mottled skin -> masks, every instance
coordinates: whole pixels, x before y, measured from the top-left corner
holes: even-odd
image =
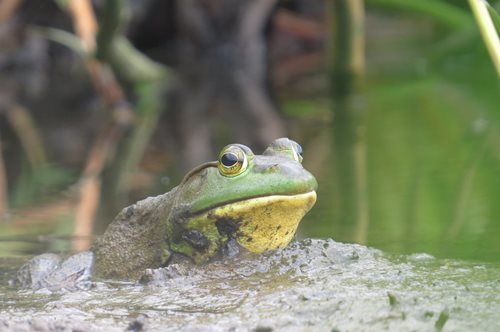
[[[175,189],[162,195],[145,199],[123,209],[109,226],[104,234],[96,241],[91,249],[95,255],[95,273],[99,276],[109,278],[135,278],[146,268],[154,268],[163,265],[169,257],[169,250],[166,237],[167,231],[167,222],[173,203]]]
[[[93,265],[93,253],[89,251],[85,251],[73,255],[64,259],[58,255],[49,253],[39,255],[34,257],[23,265],[17,272],[16,277],[13,282],[23,288],[30,288],[34,290],[41,288],[45,288],[52,291],[64,289],[69,290],[86,289],[90,287],[90,281]]]
[[[301,219],[315,203],[317,182],[314,177],[302,167],[302,149],[297,143],[285,137],[272,142],[262,155],[254,155],[248,147],[237,144],[229,145],[222,150],[217,161],[202,164],[187,174],[178,186],[163,195],[147,198],[123,209],[100,238],[94,244],[90,251],[72,256],[63,262],[56,256],[53,262],[47,262],[52,256],[36,257],[22,267],[16,278],[22,286],[36,288],[47,284],[56,289],[58,284],[67,289],[72,281],[80,282],[92,274],[100,278],[135,279],[141,275],[145,269],[163,266],[173,257],[188,257],[196,263],[203,263],[221,254],[235,254],[241,247],[256,253],[284,247],[291,241]]]
[[[299,221],[315,202],[316,179],[301,166],[301,147],[296,143],[284,137],[273,142],[262,155],[254,155],[248,147],[241,145],[232,145],[223,149],[218,162],[209,162],[196,168],[186,175],[181,184],[165,194],[143,200],[122,210],[102,237],[98,239],[92,249],[95,255],[95,270],[98,276],[109,278],[136,278],[145,268],[155,268],[164,265],[173,253],[180,253],[190,257],[197,263],[204,262],[226,250],[228,243],[233,239],[252,251],[259,252],[285,246],[291,238]],[[296,222],[287,233],[286,241],[266,242],[265,237],[273,235],[270,231],[260,234],[260,239],[254,237],[258,228],[265,218],[254,220],[247,218],[266,203],[265,212],[272,216],[273,206],[289,201],[297,211]],[[246,154],[247,165],[245,170],[228,175],[220,170],[221,157],[228,148]],[[280,199],[262,203],[251,198],[281,197]],[[265,219],[266,223],[276,223],[278,231],[281,226],[279,220],[273,219]],[[251,242],[262,241],[262,246],[245,246]],[[308,194],[307,199],[297,198],[300,194]],[[239,210],[230,209],[239,201]],[[286,213],[292,213],[290,206],[286,206]],[[248,211],[243,208],[247,205],[251,206]],[[281,218],[291,217],[286,215]]]

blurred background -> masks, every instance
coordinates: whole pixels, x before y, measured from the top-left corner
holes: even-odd
[[[467,0],[239,0],[1,0],[0,13],[0,257],[87,248],[93,236],[101,234],[119,210],[134,201],[171,190],[189,169],[204,161],[215,160],[220,149],[228,143],[243,143],[259,154],[275,138],[287,136],[299,142],[304,150],[304,166],[316,176],[319,184],[317,204],[300,225],[298,237],[326,238],[369,245],[393,253],[425,252],[440,257],[498,262],[500,251],[500,131],[499,77]],[[498,20],[499,1],[490,1],[493,18]]]

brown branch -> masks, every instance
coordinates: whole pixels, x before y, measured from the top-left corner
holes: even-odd
[[[118,83],[110,67],[94,59],[92,59],[87,62],[87,68],[97,91],[103,98],[108,105],[109,106],[114,107],[114,105],[122,103],[125,99],[125,95],[122,88]],[[131,115],[133,111],[127,108]],[[124,108],[120,110],[125,111]]]
[[[68,9],[73,21],[73,25],[76,33],[89,55],[95,51],[96,41],[96,35],[98,28],[97,20],[93,11],[92,5],[90,0],[71,0],[68,5]],[[110,68],[106,65],[92,58],[88,58],[86,62],[87,69],[96,88],[103,97],[107,104],[112,106],[123,101],[124,97],[123,91]]]
[[[82,43],[87,51],[92,52],[94,51],[96,44],[97,22],[93,11],[92,4],[90,0],[71,0],[68,4],[68,9],[73,20],[73,23],[76,34],[80,37]]]
[[[20,4],[21,4],[22,0],[4,0],[0,1],[0,24],[4,23],[6,21],[11,17],[13,16]]]
[[[277,10],[274,20],[274,25],[278,30],[283,31],[296,37],[302,39],[314,41],[318,41],[323,38],[326,30],[323,24],[314,21],[306,18],[301,17],[288,10],[284,9]]]
[[[87,69],[96,89],[111,110],[112,122],[109,126],[104,127],[94,144],[90,152],[81,178],[80,189],[80,196],[76,212],[74,235],[83,240],[73,242],[73,250],[84,250],[90,247],[91,237],[101,196],[101,174],[110,156],[123,135],[124,131],[133,121],[133,113],[125,101],[125,95],[114,74],[109,66],[89,57],[86,61]],[[91,4],[91,0],[71,0],[68,7],[76,33],[90,55],[95,51],[96,32],[99,28]]]

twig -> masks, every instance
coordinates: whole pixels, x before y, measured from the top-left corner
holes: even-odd
[[[125,101],[125,95],[109,66],[98,61],[94,58],[89,57],[86,61],[88,71],[96,88],[112,111],[112,123],[102,131],[92,148],[81,178],[80,197],[76,213],[74,236],[83,237],[83,241],[75,241],[72,246],[76,250],[86,250],[90,245],[90,238],[93,229],[101,195],[101,174],[106,164],[108,157],[114,150],[117,143],[121,138],[125,130],[133,122],[133,113]],[[77,34],[89,54],[94,54],[96,43],[97,21],[89,0],[71,0],[68,7]]]
[[[90,0],[69,0],[68,9],[73,21],[74,28],[77,35],[80,39],[84,47],[89,55],[95,51],[96,43],[96,35],[98,28],[97,21],[94,14]],[[104,98],[107,104],[112,106],[124,100],[124,94],[122,89],[116,80],[113,73],[108,66],[98,61],[93,58],[89,57],[86,64],[91,77],[96,88]]]
[[[3,0],[1,1],[0,2],[0,24],[1,24],[8,20],[15,12],[19,6],[21,4],[22,0]]]
[[[119,143],[127,130],[135,120],[135,115],[126,100],[125,93],[116,78],[113,69],[121,74],[125,71],[127,79],[136,84],[140,81],[148,82],[165,78],[166,71],[164,67],[155,63],[141,53],[135,50],[122,34],[121,28],[126,22],[124,13],[126,4],[126,0],[108,0],[104,2],[104,8],[101,19],[97,22],[90,0],[70,0],[67,7],[72,18],[75,31],[85,49],[87,55],[85,59],[88,72],[98,92],[103,98],[111,112],[112,121],[108,126],[104,127],[90,152],[85,168],[81,177],[80,198],[76,213],[75,228],[74,234],[78,237],[83,237],[82,241],[73,243],[74,250],[82,250],[88,248],[102,194],[101,175],[106,165],[110,162]],[[140,137],[142,141],[149,139],[150,133],[148,137]],[[142,155],[142,151],[136,151],[136,155]],[[134,161],[140,157],[133,157]]]
[[[68,9],[73,19],[73,23],[76,33],[80,38],[84,46],[87,50],[91,52],[95,49],[96,43],[97,23],[92,7],[91,1],[87,0],[71,0],[68,4]]]

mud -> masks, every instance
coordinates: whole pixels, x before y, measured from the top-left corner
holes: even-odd
[[[172,264],[166,268],[147,271],[139,283],[121,283],[110,281],[96,281],[89,290],[70,292],[20,291],[3,284],[0,289],[0,331],[220,331],[382,331],[466,331],[471,330],[500,331],[498,316],[500,309],[500,264],[485,264],[451,260],[440,260],[425,254],[406,256],[388,256],[379,251],[359,245],[338,243],[331,240],[305,240],[290,244],[288,248],[261,255],[245,254],[201,266],[183,262]],[[3,276],[14,272],[3,268]]]

